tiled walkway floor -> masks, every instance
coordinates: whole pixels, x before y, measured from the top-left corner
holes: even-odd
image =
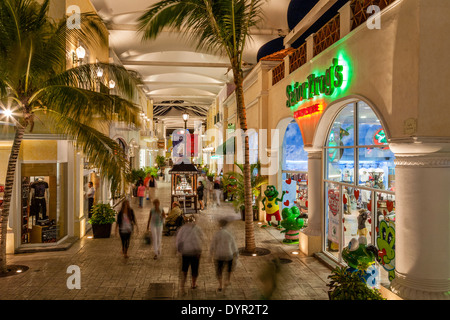
[[[276,257],[293,260],[282,265],[278,278],[277,288],[271,299],[282,300],[328,300],[326,283],[330,270],[315,258],[291,254],[298,246],[282,244],[283,235],[275,229],[262,229],[255,222],[255,235],[257,247],[269,249],[271,253],[267,255],[258,257],[240,256],[231,280],[231,284],[224,293],[216,293],[217,281],[215,277],[213,261],[208,252],[209,242],[217,228],[217,218],[221,215],[234,215],[239,218],[230,203],[222,203],[221,207],[209,208],[195,216],[206,237],[205,250],[200,262],[200,273],[197,290],[188,288],[186,296],[179,293],[180,268],[181,258],[175,251],[175,236],[163,236],[162,255],[158,260],[153,260],[153,247],[143,244],[142,234],[146,227],[151,201],[145,201],[144,209],[137,209],[137,200],[133,205],[137,216],[140,234],[133,234],[129,253],[130,258],[126,260],[121,256],[121,243],[119,237],[113,235],[108,239],[98,239],[88,238],[89,233],[66,251],[8,255],[8,264],[17,264],[29,266],[29,270],[21,274],[0,278],[0,299],[62,299],[66,300],[103,299],[139,300],[143,299],[236,300],[255,300],[261,297],[261,283],[258,277],[261,270]],[[71,265],[79,266],[81,273],[81,289],[67,289],[67,280],[71,274],[67,274],[67,268]],[[244,247],[244,222],[238,218],[229,227],[234,234],[239,247]],[[169,184],[159,183],[156,195],[162,202],[163,207],[169,207]],[[189,285],[190,275],[186,284]]]

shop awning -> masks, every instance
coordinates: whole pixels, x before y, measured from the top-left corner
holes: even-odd
[[[215,155],[221,155],[223,156],[236,153],[235,152],[235,137],[232,137],[224,142],[224,143],[220,145],[216,148]]]
[[[175,164],[169,172],[169,173],[174,174],[193,173],[198,173],[198,171],[196,167],[191,163],[186,163],[182,162],[179,164]]]

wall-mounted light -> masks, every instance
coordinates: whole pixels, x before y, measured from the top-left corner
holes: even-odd
[[[97,77],[100,78],[103,76],[103,69],[99,67],[97,70]]]
[[[72,53],[73,63],[74,64],[80,62],[80,64],[85,57],[86,52],[84,48],[80,45],[76,50],[76,51]]]
[[[114,89],[115,85],[115,82],[112,80],[110,80],[109,83],[109,87],[110,89]]]

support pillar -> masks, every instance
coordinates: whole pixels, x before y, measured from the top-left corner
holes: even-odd
[[[389,146],[396,156],[395,162],[396,166],[395,185],[396,189],[396,255],[395,259],[396,267],[395,278],[391,284],[391,290],[403,299],[424,300],[450,299],[450,243],[449,239],[450,231],[450,143],[440,144],[408,143],[410,144],[393,144]]]
[[[305,149],[308,153],[308,226],[300,232],[299,247],[300,251],[309,256],[311,256],[315,253],[320,252],[322,248],[322,214],[323,216],[321,191],[322,181],[322,150],[315,150],[311,148],[305,147]]]

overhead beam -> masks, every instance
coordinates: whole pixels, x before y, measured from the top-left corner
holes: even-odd
[[[287,29],[263,28],[262,28],[251,27],[249,31],[250,35],[269,35],[280,36],[284,36],[290,31]],[[138,31],[137,24],[118,24],[111,23],[107,25],[109,30],[126,31]],[[161,32],[179,33],[181,34],[185,32],[184,28],[180,30],[171,29],[166,27]]]
[[[220,68],[231,68],[231,63],[222,63],[200,62],[188,62],[166,61],[141,61],[125,60],[121,60],[122,64],[126,66],[154,66],[187,67],[197,67]]]
[[[201,106],[211,106],[211,104],[205,103],[154,103],[154,106],[178,106],[182,107]]]
[[[219,83],[197,82],[179,82],[159,81],[144,81],[142,82],[147,84],[154,85],[168,85],[166,86],[175,85],[183,85],[202,86],[223,86],[227,83],[223,82]]]

